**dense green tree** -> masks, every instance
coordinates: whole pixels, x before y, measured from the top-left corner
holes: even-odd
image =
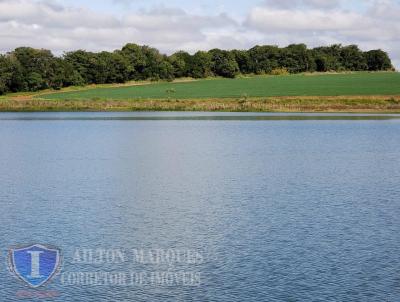
[[[145,57],[145,66],[142,72],[142,79],[150,79],[154,80],[163,79],[168,79],[172,76],[173,78],[173,70],[172,65],[168,67],[169,61],[167,64],[162,62],[169,60],[166,56],[161,54],[157,49],[147,46],[142,46],[142,50]],[[163,71],[162,75],[160,72],[161,68]]]
[[[92,52],[88,52],[84,50],[79,50],[75,51],[66,53],[64,57],[67,62],[71,64],[74,68],[81,76],[86,84],[99,84],[106,83],[107,76],[105,72],[107,68],[104,59],[104,55],[100,53],[96,54]]]
[[[235,77],[239,72],[243,74],[277,74],[282,71],[294,73],[320,71],[360,71],[364,70],[375,71],[393,69],[389,56],[382,50],[361,51],[356,45],[343,46],[339,44],[309,49],[303,44],[293,44],[284,48],[268,45],[254,47],[249,50],[234,50],[230,51],[215,49],[208,51],[199,51],[192,55],[183,51],[178,52],[168,57],[160,53],[157,49],[130,43],[125,45],[122,49],[111,52],[102,51],[98,53],[79,50],[66,53],[61,57],[54,56],[49,50],[26,47],[20,47],[9,53],[0,56],[0,94],[21,91],[33,91],[49,88],[58,89],[69,86],[76,85],[111,83],[121,83],[131,80],[172,80],[177,77],[186,77],[203,78],[214,75],[230,78]]]
[[[66,74],[64,61],[60,58],[55,58],[51,61],[50,68],[51,72],[49,72],[48,77],[47,84],[49,88],[56,89],[56,90],[60,89],[64,86],[66,86],[65,84],[65,80]]]
[[[9,54],[5,55],[0,55],[0,94],[3,94],[7,92],[13,92],[22,91],[26,90],[24,76],[20,62],[16,58],[13,54]]]
[[[308,50],[306,45],[302,44],[292,44],[285,48],[281,49],[280,54],[279,63],[280,67],[285,67],[290,73],[296,73],[308,71],[314,71],[316,67],[315,66],[315,62],[313,58],[312,53]]]
[[[279,63],[280,55],[280,49],[276,46],[264,45],[266,46],[256,46],[249,50],[249,53],[251,65],[251,71],[256,74],[261,74],[270,73],[274,69],[280,67]]]
[[[231,52],[233,55],[238,65],[240,73],[244,74],[248,74],[252,72],[252,66],[250,56],[248,51],[244,50],[232,50]]]
[[[41,89],[45,88],[44,81],[40,73],[36,72],[31,72],[27,74],[26,78],[26,82],[30,91],[37,91]]]
[[[387,53],[381,50],[372,50],[370,51],[369,51],[364,54],[367,65],[368,70],[372,71],[385,70],[389,70],[393,68],[391,62],[391,61]]]
[[[78,50],[80,51],[70,52],[64,55],[65,60],[78,74],[73,74],[68,79],[69,82],[74,82],[75,85],[79,85],[82,81],[89,84],[114,83],[122,83],[130,79],[130,74],[131,76],[128,60],[118,51],[112,53],[103,51],[99,53],[95,53]]]
[[[35,49],[28,47],[21,47],[14,50],[12,54],[19,62],[22,68],[22,71],[25,81],[24,85],[25,89],[34,91],[49,88],[58,88],[62,86],[62,80],[64,72],[62,68],[61,60],[53,56],[53,55],[49,50],[39,49]]]
[[[204,78],[212,75],[212,70],[211,72],[212,64],[212,60],[211,55],[207,52],[202,51],[198,51],[191,57],[190,66],[190,75],[194,78]]]
[[[96,59],[97,65],[96,63],[97,68],[96,83],[123,83],[129,79],[129,71],[130,71],[128,62],[120,53],[116,52],[111,53],[109,52],[102,52],[96,55]]]
[[[343,47],[341,48],[340,53],[340,59],[341,65],[344,70],[356,71],[365,70],[368,68],[367,63],[362,51],[355,45],[348,45],[350,46]]]
[[[127,44],[122,48],[121,53],[125,58],[127,61],[129,65],[128,69],[129,75],[129,79],[132,80],[136,80],[143,79],[142,75],[146,66],[146,56],[143,51],[142,47],[136,44],[130,43],[128,44]]]
[[[320,47],[314,48],[311,52],[315,60],[316,66],[316,71],[339,71],[343,69],[341,65],[340,59],[340,55],[342,46],[340,44],[336,44],[328,47]]]
[[[8,86],[7,85],[7,80],[5,78],[1,77],[0,78],[0,95],[2,95],[8,92],[9,90]]]
[[[173,65],[167,60],[163,60],[158,66],[158,76],[161,80],[162,79],[169,81],[173,81],[175,79],[174,70],[175,72]]]
[[[76,50],[78,51],[69,52],[63,55],[66,62],[72,66],[74,70],[78,73],[80,78],[82,78],[85,84],[89,84],[94,83],[94,79],[91,71],[92,67],[92,62],[93,62],[91,53],[87,52],[83,50]]]
[[[71,63],[66,61],[67,60],[62,60],[63,68],[64,72],[63,85],[64,87],[73,86],[81,86],[85,85],[85,81],[81,74],[74,67]]]
[[[12,76],[12,71],[10,67],[9,61],[7,57],[3,55],[0,55],[0,95],[1,95],[9,91],[10,91],[10,84]]]
[[[214,49],[208,52],[211,56],[211,69],[214,75],[230,78],[234,78],[239,72],[239,68],[238,64],[235,59],[235,56],[231,52],[223,50],[218,49]]]
[[[184,77],[188,77],[189,75],[189,70],[190,66],[191,56],[190,54],[184,51],[180,51],[175,53],[169,57],[169,61],[172,65],[174,69],[174,76],[177,78]]]
[[[329,60],[327,56],[323,54],[320,54],[315,57],[315,70],[318,72],[325,72],[329,71],[330,65]]]

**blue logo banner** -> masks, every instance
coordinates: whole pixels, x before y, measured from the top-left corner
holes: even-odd
[[[43,285],[51,279],[56,273],[60,265],[60,250],[56,248],[52,248],[38,244],[16,249],[11,249],[9,252],[9,260],[10,268],[15,275],[30,286],[35,288]]]

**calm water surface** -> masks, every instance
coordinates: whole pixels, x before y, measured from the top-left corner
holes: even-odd
[[[60,296],[53,301],[389,301],[400,301],[400,121],[399,116],[361,116],[351,120],[348,115],[315,115],[167,113],[4,113],[0,117],[0,293],[1,301],[19,301],[18,292],[56,291]],[[62,249],[64,259],[61,271],[47,286],[38,290],[31,290],[8,272],[6,255],[9,247],[32,243],[55,245]],[[199,286],[176,284],[141,284],[109,286],[66,285],[62,281],[62,272],[122,271],[188,271],[197,273],[201,277]],[[87,264],[73,263],[74,252],[82,248],[183,250],[197,251],[204,259],[198,263],[123,263]]]

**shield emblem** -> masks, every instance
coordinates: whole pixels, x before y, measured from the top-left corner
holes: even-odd
[[[60,250],[56,248],[52,248],[37,244],[17,249],[11,249],[9,252],[9,263],[11,271],[20,279],[26,283],[31,287],[36,288],[42,286],[54,276],[60,267]]]

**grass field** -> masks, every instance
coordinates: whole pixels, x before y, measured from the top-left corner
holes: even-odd
[[[338,112],[371,113],[400,113],[400,73],[379,73],[319,74],[280,76],[262,76],[246,78],[228,79],[210,79],[194,81],[190,79],[186,79],[171,83],[161,82],[154,83],[144,82],[136,82],[119,85],[95,85],[84,87],[69,87],[57,92],[47,91],[11,94],[0,97],[0,111],[144,111],[225,111],[248,112]]]
[[[177,100],[192,99],[208,99],[256,97],[301,96],[363,96],[378,95],[382,96],[393,95],[400,95],[400,73],[385,73],[380,73],[323,74],[311,75],[265,76],[231,79],[211,79],[177,83],[157,83],[145,85],[101,88],[93,88],[77,91],[52,93],[41,95],[41,99],[67,100],[128,100],[151,99],[173,99]]]

